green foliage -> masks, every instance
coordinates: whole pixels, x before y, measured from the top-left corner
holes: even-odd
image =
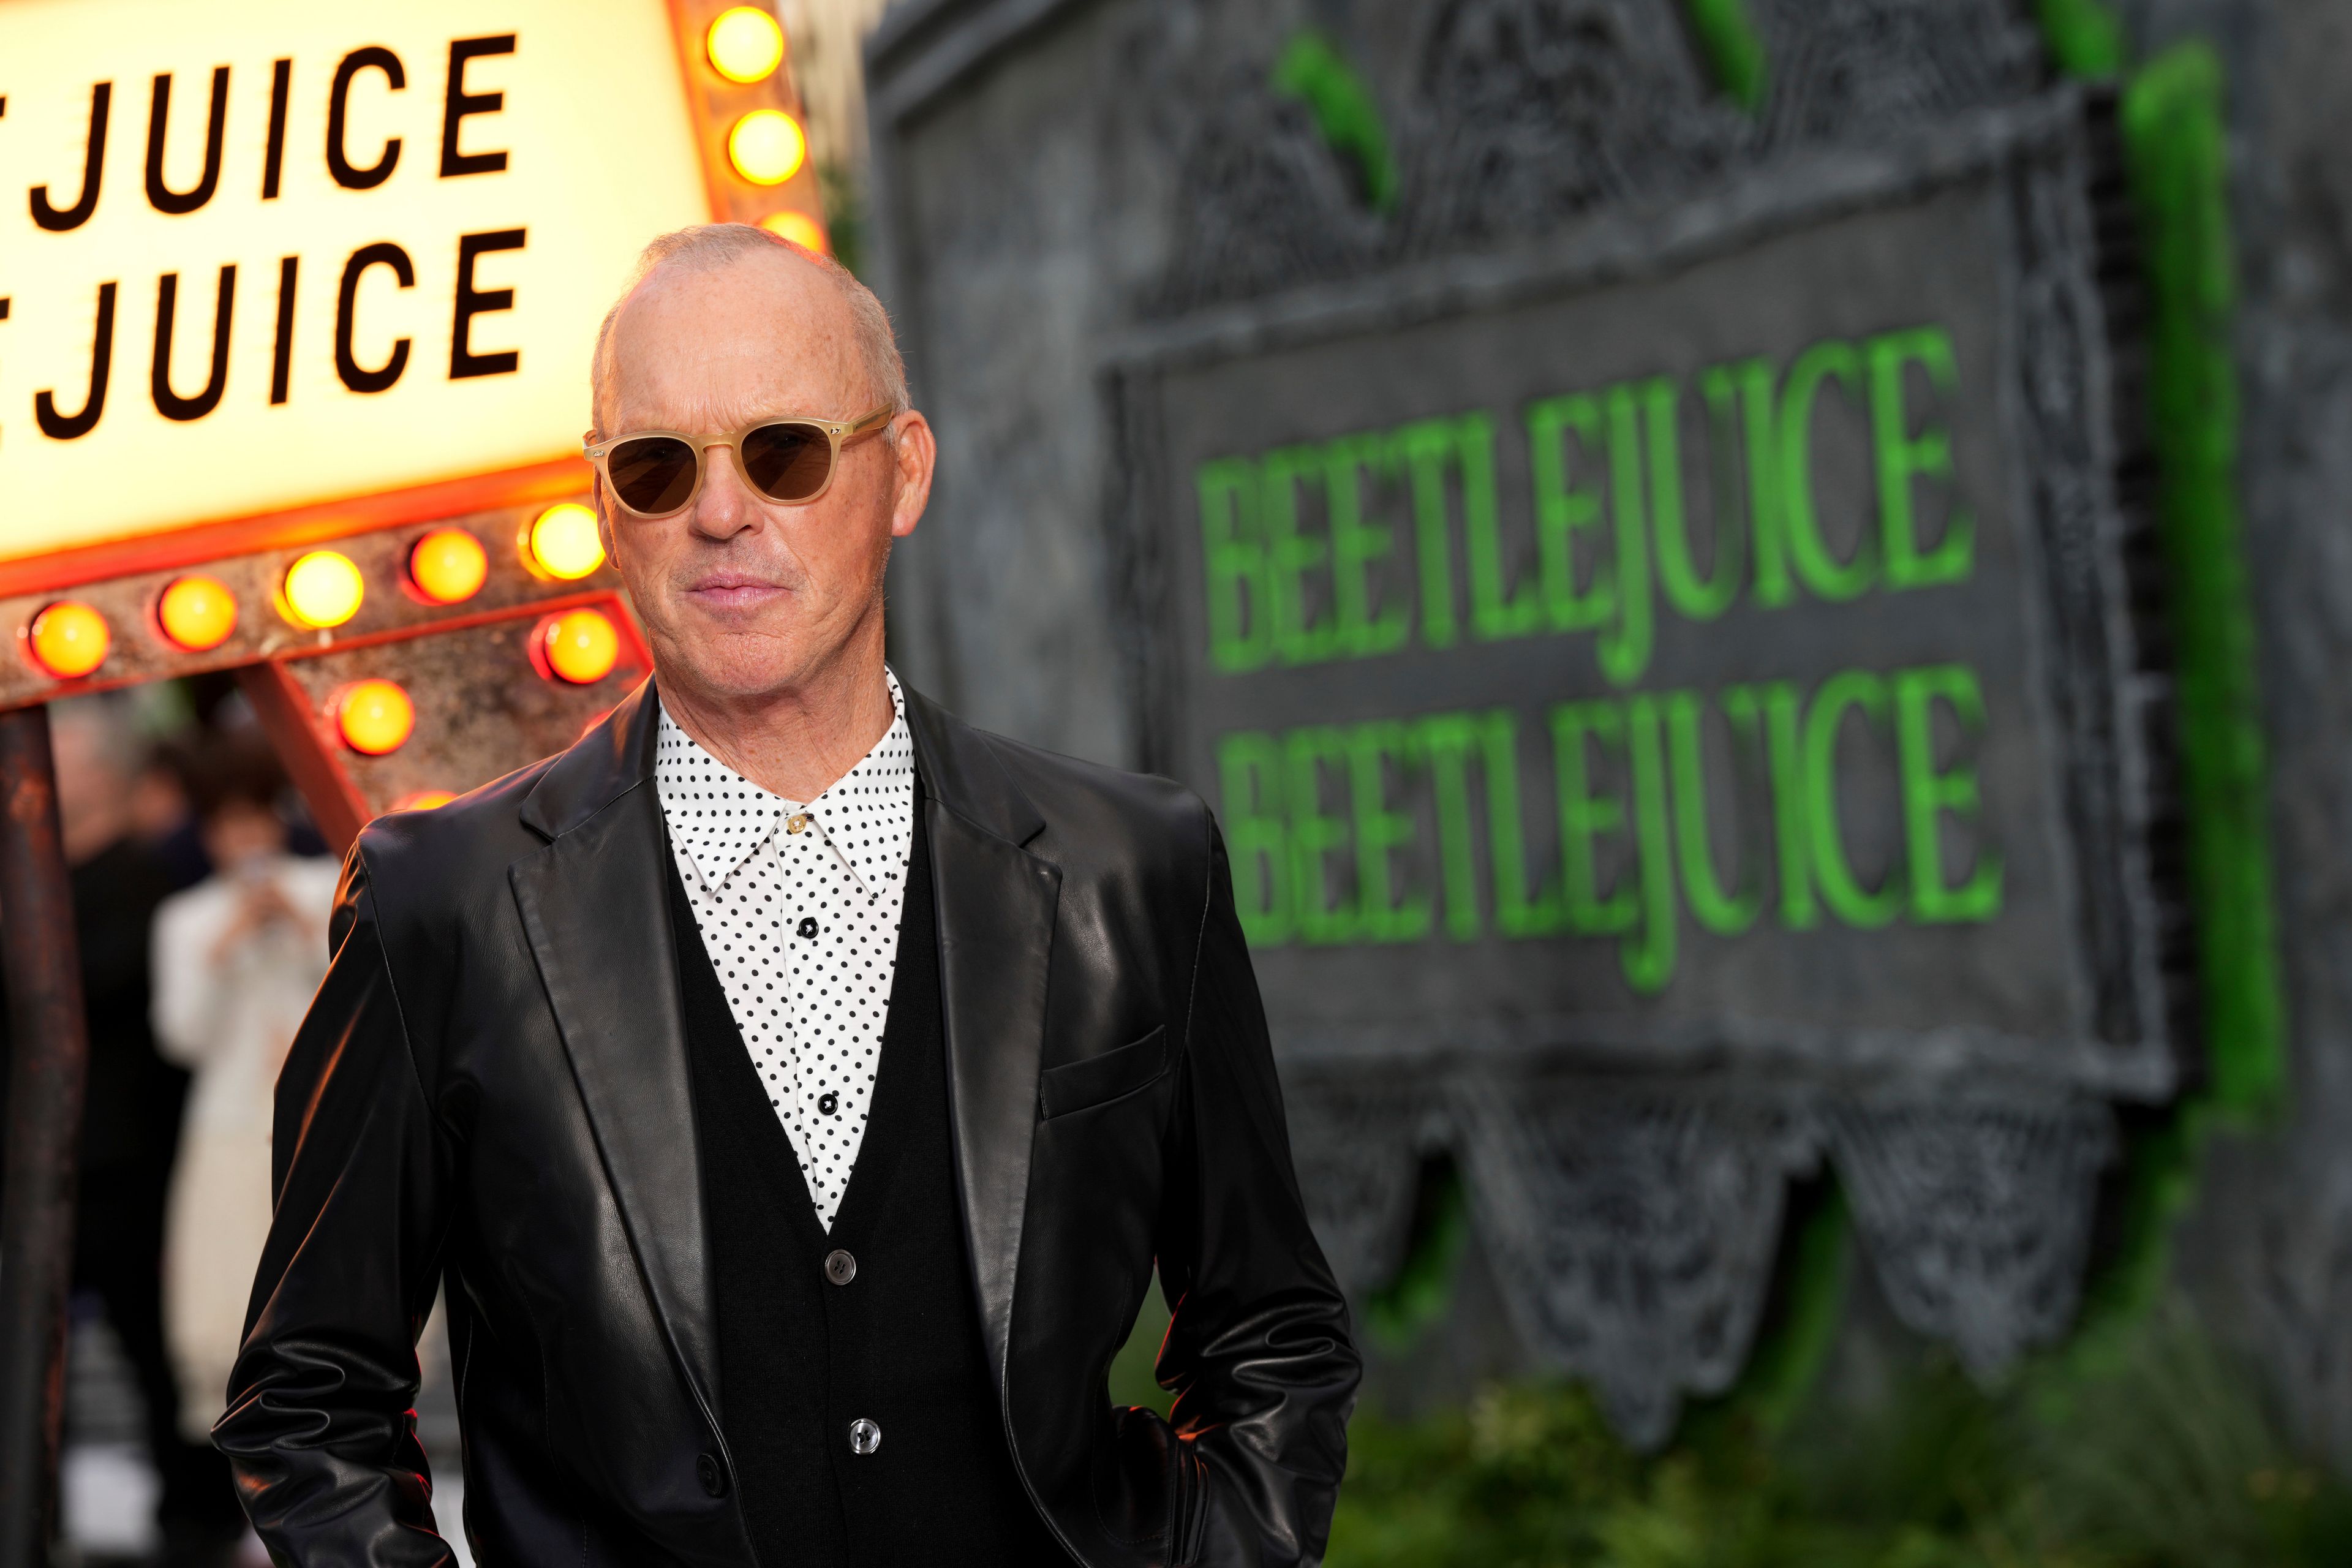
[[[1295,35],[1274,67],[1273,82],[1276,90],[1304,102],[1325,142],[1353,166],[1365,204],[1381,214],[1393,211],[1398,196],[1398,181],[1386,132],[1375,100],[1366,84],[1327,37],[1312,29]]]
[[[1947,1363],[1919,1368],[1868,1409],[1813,1407],[1778,1434],[1738,1402],[1697,1412],[1672,1451],[1643,1460],[1615,1442],[1587,1395],[1560,1385],[1488,1389],[1466,1409],[1409,1424],[1359,1415],[1328,1561],[1332,1568],[2310,1568],[2352,1561],[2352,1500],[2291,1456],[2230,1363],[2179,1312],[2158,1313],[2110,1368],[2094,1376],[2052,1362],[1997,1397],[1979,1394]]]
[[[2111,77],[2122,70],[2126,62],[2127,50],[2119,20],[2104,0],[2039,0],[2037,10],[2041,30],[2055,61],[2066,74],[2083,77]]]
[[[1763,46],[1747,9],[1746,0],[1683,0],[1691,32],[1716,85],[1748,113],[1757,112],[1763,101],[1767,80],[1767,61]]]
[[[854,276],[871,284],[865,272],[865,209],[863,184],[856,171],[843,164],[828,161],[818,165],[817,174],[821,203],[835,258]]]

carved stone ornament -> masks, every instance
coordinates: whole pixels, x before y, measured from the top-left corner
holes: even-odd
[[[2141,635],[2152,544],[2135,472],[2132,310],[2108,104],[2052,82],[2021,0],[1747,0],[1767,67],[1752,113],[1717,89],[1676,0],[931,0],[877,46],[877,127],[988,102],[996,62],[1022,56],[1117,71],[1097,140],[1150,148],[1150,214],[1100,248],[1097,384],[1105,395],[1111,576],[1144,764],[1189,783],[1218,807],[1276,1044],[1301,1184],[1329,1258],[1351,1292],[1379,1289],[1402,1261],[1423,1161],[1450,1152],[1517,1332],[1541,1362],[1588,1380],[1630,1441],[1663,1444],[1686,1398],[1723,1393],[1746,1363],[1771,1288],[1790,1182],[1829,1166],[1892,1310],[1990,1379],[2072,1323],[2119,1103],[2160,1104],[2176,1091],[2191,1035],[2161,641]],[[1901,542],[1822,546],[1809,589],[1691,610],[1739,531],[1764,538],[1763,502],[1881,520],[1940,485],[1959,498],[1937,525],[1973,565],[1928,587],[1843,592],[1833,579]],[[1219,508],[1295,503],[1296,475],[1334,519],[1291,559],[1327,563],[1344,527],[1370,595],[1294,605],[1280,648],[1234,621],[1254,534],[1214,563]],[[1277,83],[1277,60],[1310,31],[1349,66],[1386,141],[1388,200],[1312,96]],[[1800,495],[1759,465],[1814,463],[1808,433],[1758,439],[1802,386],[1829,385],[1882,456]],[[1672,504],[1688,556],[1636,563],[1622,516]],[[1538,429],[1607,477],[1579,492],[1538,458]],[[958,237],[898,234],[905,277]],[[1615,622],[1591,609],[1599,559],[1616,574]],[[1570,564],[1538,584],[1538,516]],[[1944,412],[1931,431],[1902,402],[1932,383]],[[1633,596],[1685,605],[1633,625]],[[1353,616],[1348,647],[1310,634]]]

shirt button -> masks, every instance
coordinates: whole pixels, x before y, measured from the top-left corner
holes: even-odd
[[[845,1286],[854,1280],[858,1267],[852,1254],[845,1249],[835,1249],[828,1254],[824,1260],[824,1273],[829,1281],[836,1286]]]
[[[723,1497],[728,1489],[726,1474],[717,1458],[706,1451],[698,1456],[696,1464],[698,1479],[706,1493],[715,1499]]]
[[[818,1100],[817,1108],[822,1115],[830,1116],[835,1113],[838,1104],[837,1091],[826,1091]]]
[[[805,813],[790,815],[785,821],[785,826],[788,834],[795,835],[802,834],[808,825],[809,817]]]
[[[799,923],[797,929],[798,934],[804,939],[813,939],[819,934],[818,922],[812,917],[804,917]]]
[[[851,1423],[848,1429],[849,1447],[854,1455],[869,1456],[878,1450],[882,1435],[878,1425],[868,1418],[857,1418]]]

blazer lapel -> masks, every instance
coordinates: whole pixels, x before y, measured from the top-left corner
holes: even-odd
[[[649,682],[545,774],[521,812],[526,823],[551,837],[550,844],[509,867],[509,882],[637,1262],[688,1381],[716,1423],[719,1413],[709,1265],[683,1019],[664,883],[664,830],[650,766],[657,708]]]
[[[1045,1027],[1046,988],[1061,883],[1060,868],[1023,848],[1045,824],[979,734],[908,690],[907,711],[926,792],[957,1167],[981,1319],[993,1372],[1002,1392],[1030,1172]]]

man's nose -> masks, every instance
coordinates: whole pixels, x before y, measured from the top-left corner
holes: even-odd
[[[704,448],[704,479],[693,509],[692,522],[696,531],[712,539],[724,539],[757,526],[761,515],[756,499],[744,484],[731,445],[720,443]]]

